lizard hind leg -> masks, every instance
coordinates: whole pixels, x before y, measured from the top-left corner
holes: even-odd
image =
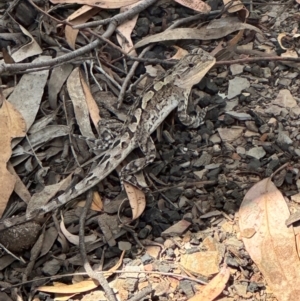
[[[178,116],[182,124],[183,124],[191,128],[196,128],[200,126],[200,125],[204,123],[205,115],[206,117],[207,108],[202,109],[198,106],[196,106],[195,112],[196,112],[195,116],[192,116],[188,115],[187,111],[189,99],[189,92],[185,92],[180,100],[178,104]]]
[[[143,185],[143,186],[138,182],[134,176],[137,173],[143,169],[149,164],[153,162],[156,157],[156,150],[155,145],[151,137],[146,135],[143,135],[139,141],[140,141],[138,144],[145,157],[139,158],[132,161],[122,168],[120,175],[121,183],[123,188],[123,181],[129,182],[131,184],[142,190],[147,191],[148,191],[148,187]]]

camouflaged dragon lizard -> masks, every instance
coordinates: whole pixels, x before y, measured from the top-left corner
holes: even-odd
[[[197,107],[195,116],[187,116],[187,110],[189,95],[193,86],[198,83],[215,63],[215,58],[204,51],[200,49],[195,52],[187,55],[178,62],[172,69],[168,71],[161,77],[153,82],[142,94],[136,103],[129,120],[120,131],[117,137],[107,145],[108,149],[104,153],[102,159],[94,169],[79,183],[45,205],[40,208],[38,213],[45,213],[57,208],[90,189],[110,174],[135,148],[139,147],[145,156],[131,162],[121,170],[121,179],[126,179],[126,175],[131,175],[141,170],[156,158],[156,149],[153,141],[151,135],[165,119],[169,114],[173,110],[177,107],[179,120],[185,125],[189,127],[196,128],[203,123],[206,111]]]

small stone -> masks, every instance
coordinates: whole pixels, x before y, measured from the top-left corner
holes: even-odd
[[[259,159],[263,158],[266,154],[266,152],[263,147],[255,147],[246,152],[247,156],[255,158],[259,160]]]
[[[276,119],[272,117],[272,118],[269,119],[268,124],[270,126],[274,128],[276,127],[278,122],[277,123],[277,119]]]
[[[208,93],[214,95],[218,93],[219,89],[217,85],[211,80],[207,80],[205,90]]]
[[[244,156],[246,155],[246,151],[244,147],[238,146],[236,149],[237,154],[238,154],[243,157]]]
[[[271,78],[272,76],[271,69],[268,67],[264,68],[262,68],[264,78]]]
[[[273,102],[273,104],[281,107],[288,108],[292,108],[298,105],[296,101],[289,90],[285,89],[282,90],[280,90],[276,98]]]
[[[190,199],[194,197],[195,194],[193,189],[189,188],[185,190],[184,189],[184,194],[186,198]]]
[[[262,75],[262,71],[260,67],[261,66],[255,65],[251,68],[251,71],[250,71],[253,75],[257,77],[261,77]]]
[[[249,130],[253,132],[258,132],[258,129],[254,121],[246,121],[245,124],[248,130]]]
[[[293,142],[287,134],[282,131],[279,131],[278,137],[277,138],[277,142],[281,147],[286,148],[290,145],[294,144],[293,143]]]
[[[261,127],[260,125],[259,132],[262,134],[269,132],[270,128],[269,129],[269,125],[265,124],[264,123]]]
[[[188,200],[186,196],[181,196],[178,203],[178,207],[181,208],[185,207],[188,203]]]
[[[257,137],[260,136],[259,133],[247,130],[244,135],[245,138]]]
[[[231,142],[241,137],[244,129],[242,128],[229,128],[231,129],[225,128],[218,128],[218,132],[223,142]]]
[[[191,223],[185,220],[181,220],[164,231],[161,234],[162,237],[175,236],[179,236],[181,235],[190,227]]]
[[[204,176],[208,173],[208,170],[207,169],[203,169],[199,171],[195,171],[193,172],[196,177],[200,180],[202,180]]]
[[[227,111],[224,113],[226,114],[233,118],[237,120],[243,121],[248,120],[252,120],[252,118],[250,114],[245,113],[241,112]]]
[[[207,153],[208,152],[203,152],[201,156],[201,157],[194,161],[193,166],[196,167],[200,167],[206,165],[210,163],[212,158],[212,155]]]
[[[210,136],[209,141],[213,143],[213,144],[217,144],[221,143],[221,140],[219,135],[217,134],[212,134],[214,135]]]
[[[246,78],[238,77],[233,78],[235,79],[229,80],[229,85],[227,98],[230,99],[234,98],[236,96],[240,95],[241,92],[245,89],[250,87],[250,83],[249,82]]]
[[[300,149],[295,149],[294,152],[296,155],[300,157]]]
[[[244,69],[244,66],[239,64],[232,64],[230,67],[231,74],[233,75],[237,75],[243,73]]]
[[[215,144],[213,147],[213,154],[217,156],[221,154],[222,150],[219,144]]]
[[[292,81],[291,79],[284,78],[280,78],[282,79],[279,79],[278,84],[279,84],[286,87],[290,86],[290,85]]]

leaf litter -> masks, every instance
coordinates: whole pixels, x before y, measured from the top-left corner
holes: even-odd
[[[146,6],[141,8],[141,1],[52,1],[44,7],[32,3],[6,7],[5,11],[15,18],[13,28],[9,34],[13,44],[4,45],[3,55],[6,65],[1,66],[3,94],[0,111],[2,145],[1,200],[2,225],[10,229],[1,232],[0,241],[7,255],[0,257],[0,266],[6,275],[15,274],[13,282],[8,275],[2,282],[7,286],[20,281],[40,279],[38,283],[32,282],[31,289],[37,289],[35,298],[41,298],[40,291],[47,292],[58,300],[93,298],[93,294],[102,290],[98,300],[115,300],[112,287],[120,300],[142,300],[151,294],[160,300],[287,300],[296,300],[298,293],[298,231],[296,226],[298,209],[299,181],[298,117],[300,112],[297,95],[298,86],[296,4],[286,3],[254,5],[261,15],[255,16],[253,8],[239,1],[227,1],[209,4],[201,1],[179,1],[154,4],[154,0],[144,0]],[[153,136],[158,150],[156,161],[141,174],[134,176],[142,186],[148,185],[153,194],[148,195],[128,183],[123,183],[127,196],[121,190],[117,174],[113,173],[95,187],[91,208],[86,215],[85,195],[49,215],[37,215],[40,209],[85,176],[102,155],[100,151],[89,152],[100,132],[113,139],[122,125],[112,114],[125,121],[135,98],[154,78],[142,74],[160,72],[196,46],[214,54],[219,61],[193,92],[192,99],[209,110],[205,124],[196,131],[186,130],[172,114]],[[94,275],[93,281],[75,272],[87,262],[92,262],[96,272],[110,271],[104,278],[116,274],[105,282]],[[40,285],[44,276],[64,277],[64,282],[52,282],[52,286]],[[141,64],[132,64],[132,59],[139,55],[142,46],[150,46]],[[116,34],[107,34],[105,25],[115,23]],[[284,169],[271,182],[271,174],[282,165]],[[72,133],[91,138],[86,142],[73,138]],[[31,290],[16,291],[26,299]],[[81,243],[80,230],[90,242]],[[21,34],[24,40],[17,40],[13,33]],[[279,46],[281,58],[275,56]],[[39,22],[39,32],[33,29]],[[230,68],[225,60],[233,61]],[[284,59],[295,58],[295,63]],[[18,218],[22,223],[13,225]],[[102,36],[102,43],[95,39]],[[61,6],[66,3],[76,6]]]

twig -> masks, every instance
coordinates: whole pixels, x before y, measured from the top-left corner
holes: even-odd
[[[44,11],[31,0],[27,0],[36,10],[45,15],[59,24],[67,25],[72,26],[72,23],[71,23],[66,20],[61,20],[57,19],[54,17],[50,15],[46,12]]]
[[[142,271],[144,270],[137,271],[133,271],[117,270],[112,273],[116,273],[120,274],[125,273],[136,273],[149,274],[165,276],[174,277],[176,278],[188,280],[199,284],[203,284],[203,285],[207,284],[207,281],[202,280],[187,276],[174,273],[165,272],[153,271]],[[58,275],[45,277],[37,278],[24,282],[13,285],[12,284],[9,288],[17,287],[28,284],[38,281],[56,280],[59,279],[66,277],[73,277],[77,275],[81,275],[84,276],[89,275],[85,272],[80,272],[78,273],[74,273]],[[94,273],[101,274],[107,273],[107,271],[98,271]],[[5,289],[4,287],[2,290]]]
[[[3,19],[8,15],[9,15],[12,10],[19,4],[20,0],[15,0],[9,4],[9,6],[4,13],[1,18],[2,19]]]
[[[0,65],[0,75],[4,73],[5,72],[14,72],[41,67],[47,67],[54,66],[61,63],[68,62],[73,59],[88,52],[92,50],[100,45],[102,41],[98,39],[89,44],[78,49],[74,51],[51,60],[39,62],[30,63],[14,64],[4,64]],[[115,29],[115,25],[111,23],[108,27],[106,31],[103,35],[106,38],[110,37],[113,33]]]
[[[288,166],[290,164],[288,162],[286,163],[281,166],[270,175],[270,179],[272,179],[275,175],[277,173]]]
[[[106,294],[107,299],[110,301],[117,301],[116,297],[114,294],[113,290],[112,290],[103,274],[97,273],[93,270],[87,258],[86,249],[84,240],[85,236],[84,229],[85,221],[87,213],[92,203],[93,199],[93,192],[94,191],[90,190],[87,195],[87,198],[86,203],[84,207],[80,216],[79,223],[79,246],[81,255],[83,262],[84,267],[89,277],[93,278],[93,279],[97,280],[102,287]]]
[[[115,17],[108,18],[103,20],[90,22],[73,26],[74,29],[81,29],[89,27],[95,27],[101,25],[114,24],[117,26],[125,21],[130,19],[134,17],[137,14],[156,2],[158,1],[156,0],[144,0],[138,5],[129,10],[114,16]]]
[[[130,69],[129,73],[127,74],[120,91],[118,98],[118,108],[119,110],[122,105],[123,101],[126,91],[128,85],[130,80],[134,74],[135,71],[139,64],[139,62],[135,61]],[[153,45],[149,45],[140,53],[139,57],[143,57],[147,51],[151,49]]]

